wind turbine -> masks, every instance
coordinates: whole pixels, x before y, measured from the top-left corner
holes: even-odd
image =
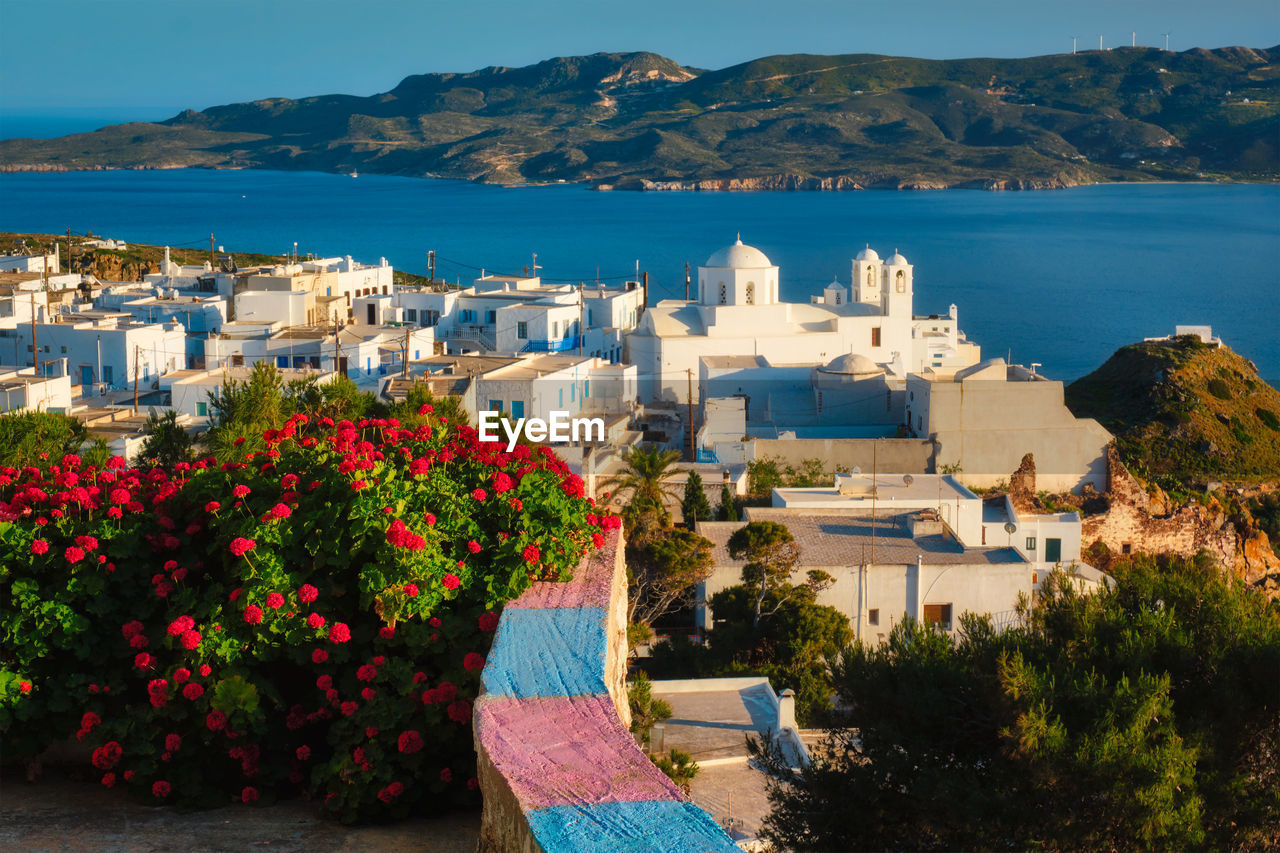
[[[1131,47],[1136,47],[1136,31],[1131,31]]]
[[[1078,37],[1073,35],[1072,39],[1073,43],[1073,47],[1072,54],[1075,55],[1077,54],[1077,43]]]
[[[1165,46],[1164,48],[1166,52],[1169,50],[1169,39],[1170,33],[1165,33],[1163,34],[1165,41]]]

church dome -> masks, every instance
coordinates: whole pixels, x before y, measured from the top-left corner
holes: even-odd
[[[880,257],[876,251],[867,246],[864,250],[860,251],[854,260],[860,261],[875,262],[880,262]]]
[[[824,367],[819,368],[820,372],[858,376],[866,376],[883,374],[885,370],[863,354],[849,353],[837,357]]]
[[[895,251],[895,253],[886,263],[891,266],[900,265],[908,265],[909,263],[905,257],[899,253]]]
[[[703,266],[710,268],[724,268],[751,269],[768,268],[773,266],[768,257],[760,250],[748,245],[743,244],[740,237],[734,244],[723,248],[711,255]]]

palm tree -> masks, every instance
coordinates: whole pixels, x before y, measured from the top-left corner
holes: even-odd
[[[622,515],[633,542],[644,538],[651,529],[669,527],[671,514],[665,508],[665,502],[677,500],[676,487],[670,480],[677,474],[674,466],[681,456],[680,450],[663,451],[654,445],[633,447],[624,452],[622,459],[626,466],[621,472],[603,481],[602,485],[616,494],[628,496]]]
[[[674,450],[662,451],[655,445],[640,445],[624,451],[622,458],[626,467],[622,472],[602,482],[605,487],[614,489],[616,493],[628,492],[632,501],[645,501],[661,505],[668,499],[675,499],[676,486],[669,481],[677,474],[673,466],[681,457],[680,451]]]

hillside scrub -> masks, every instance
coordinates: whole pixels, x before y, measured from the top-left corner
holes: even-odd
[[[262,448],[221,464],[211,457],[166,468],[129,469],[117,458],[98,468],[71,453],[0,468],[0,750],[8,760],[33,759],[52,744],[72,737],[82,741],[101,785],[124,788],[145,803],[199,807],[300,795],[322,800],[325,813],[346,822],[390,819],[477,802],[470,710],[502,605],[536,580],[563,580],[619,519],[595,511],[580,479],[549,451],[479,442],[473,429],[451,423],[425,404],[411,429],[396,419],[341,421],[298,414],[261,435]]]

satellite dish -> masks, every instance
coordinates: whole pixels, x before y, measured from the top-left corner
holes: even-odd
[[[904,485],[909,486],[914,482],[914,478],[909,474],[903,475],[903,481]]]
[[[855,475],[861,475],[862,471],[860,466],[853,466],[850,471],[850,474]]]
[[[1006,533],[1011,535],[1017,530],[1017,526],[1011,522],[1005,522],[1004,529]]]

